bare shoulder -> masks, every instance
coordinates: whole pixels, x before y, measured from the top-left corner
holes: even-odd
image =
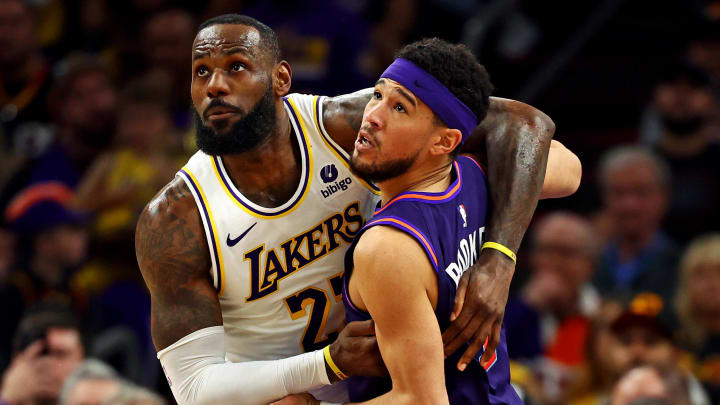
[[[383,302],[388,303],[401,296],[406,297],[410,295],[421,296],[435,305],[437,298],[437,280],[431,261],[417,240],[404,231],[388,226],[373,226],[362,234],[353,254],[354,269],[350,280],[349,293],[353,301],[359,308],[367,310],[375,317],[382,308],[373,305]]]
[[[205,238],[201,219],[190,190],[181,178],[177,177],[160,190],[146,206],[140,216],[137,227],[135,243],[137,256],[141,271],[157,267],[156,260],[171,260],[182,261],[186,264],[198,266],[210,263],[209,252],[204,248],[204,243],[189,243],[193,242],[204,242]]]
[[[168,346],[182,337],[194,331],[205,327],[218,325],[222,323],[217,296],[210,279],[209,271],[211,264],[201,219],[190,191],[182,179],[176,177],[158,193],[147,205],[139,218],[135,238],[136,255],[142,275],[151,294],[152,304],[152,331],[153,339],[158,350]]]
[[[323,99],[323,112],[322,117],[324,126],[331,138],[341,146],[346,152],[351,153],[354,147],[354,142],[361,124],[363,113],[372,93],[372,88],[367,88],[353,93],[332,97],[327,97]]]
[[[400,270],[407,268],[412,269],[414,265],[420,262],[429,262],[424,250],[418,241],[407,233],[393,227],[387,226],[373,226],[362,234],[353,253],[353,257],[356,267],[371,268],[385,268],[390,265]]]

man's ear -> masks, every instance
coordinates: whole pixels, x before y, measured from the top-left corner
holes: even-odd
[[[277,96],[282,97],[288,94],[291,86],[292,72],[291,68],[288,62],[284,60],[282,60],[275,65],[272,72],[272,79],[274,91]]]
[[[449,154],[457,147],[458,147],[462,140],[462,134],[459,129],[441,128],[438,134],[435,138],[430,150],[431,153],[436,155]]]

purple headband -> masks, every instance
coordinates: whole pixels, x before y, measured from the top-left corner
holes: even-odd
[[[462,134],[462,143],[466,140],[478,124],[477,116],[461,101],[454,95],[439,80],[407,59],[397,58],[379,77],[393,80],[401,84],[422,100],[449,128],[458,129]]]

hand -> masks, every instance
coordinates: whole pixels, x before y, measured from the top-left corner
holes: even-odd
[[[337,367],[344,373],[350,376],[386,376],[388,373],[381,356],[375,335],[374,323],[371,319],[367,321],[351,322],[345,326],[334,343],[330,345],[330,354]],[[328,368],[328,372],[331,382],[336,382],[337,378],[334,373]]]
[[[483,365],[490,361],[499,343],[504,313],[515,264],[505,255],[492,249],[483,249],[480,254],[477,262],[466,271],[461,278],[457,290],[453,311],[450,316],[451,324],[443,334],[444,349],[445,355],[449,356],[465,343],[470,342],[470,346],[464,352],[458,363],[458,370],[463,371],[468,364],[485,344],[485,350],[481,361]]]
[[[293,394],[289,395],[278,401],[272,403],[269,405],[319,405],[320,401],[316,399],[310,394],[305,393],[303,394]]]
[[[51,359],[41,354],[45,345],[43,341],[37,340],[14,358],[4,375],[0,392],[0,397],[12,405],[19,405],[41,399],[57,399],[62,382],[54,376]]]

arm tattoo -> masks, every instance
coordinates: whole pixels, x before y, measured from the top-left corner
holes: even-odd
[[[354,147],[354,142],[360,128],[365,107],[370,99],[373,89],[368,88],[353,93],[330,98],[323,99],[323,123],[331,138],[341,146],[346,152],[351,153]]]
[[[210,281],[209,269],[211,265],[202,224],[190,191],[180,178],[176,178],[155,196],[142,212],[137,227],[135,239],[136,255],[141,272],[151,294],[152,305],[151,314],[151,323],[152,335],[157,350],[163,349],[188,334],[203,328],[222,324],[222,320],[217,295]]]
[[[550,144],[554,131],[554,125],[550,119],[541,112],[525,104],[509,100],[492,99],[488,120],[483,121],[480,129],[485,135],[485,145],[487,156],[491,203],[491,208],[486,240],[496,241],[505,245],[513,251],[517,251],[534,212],[542,189]]]

